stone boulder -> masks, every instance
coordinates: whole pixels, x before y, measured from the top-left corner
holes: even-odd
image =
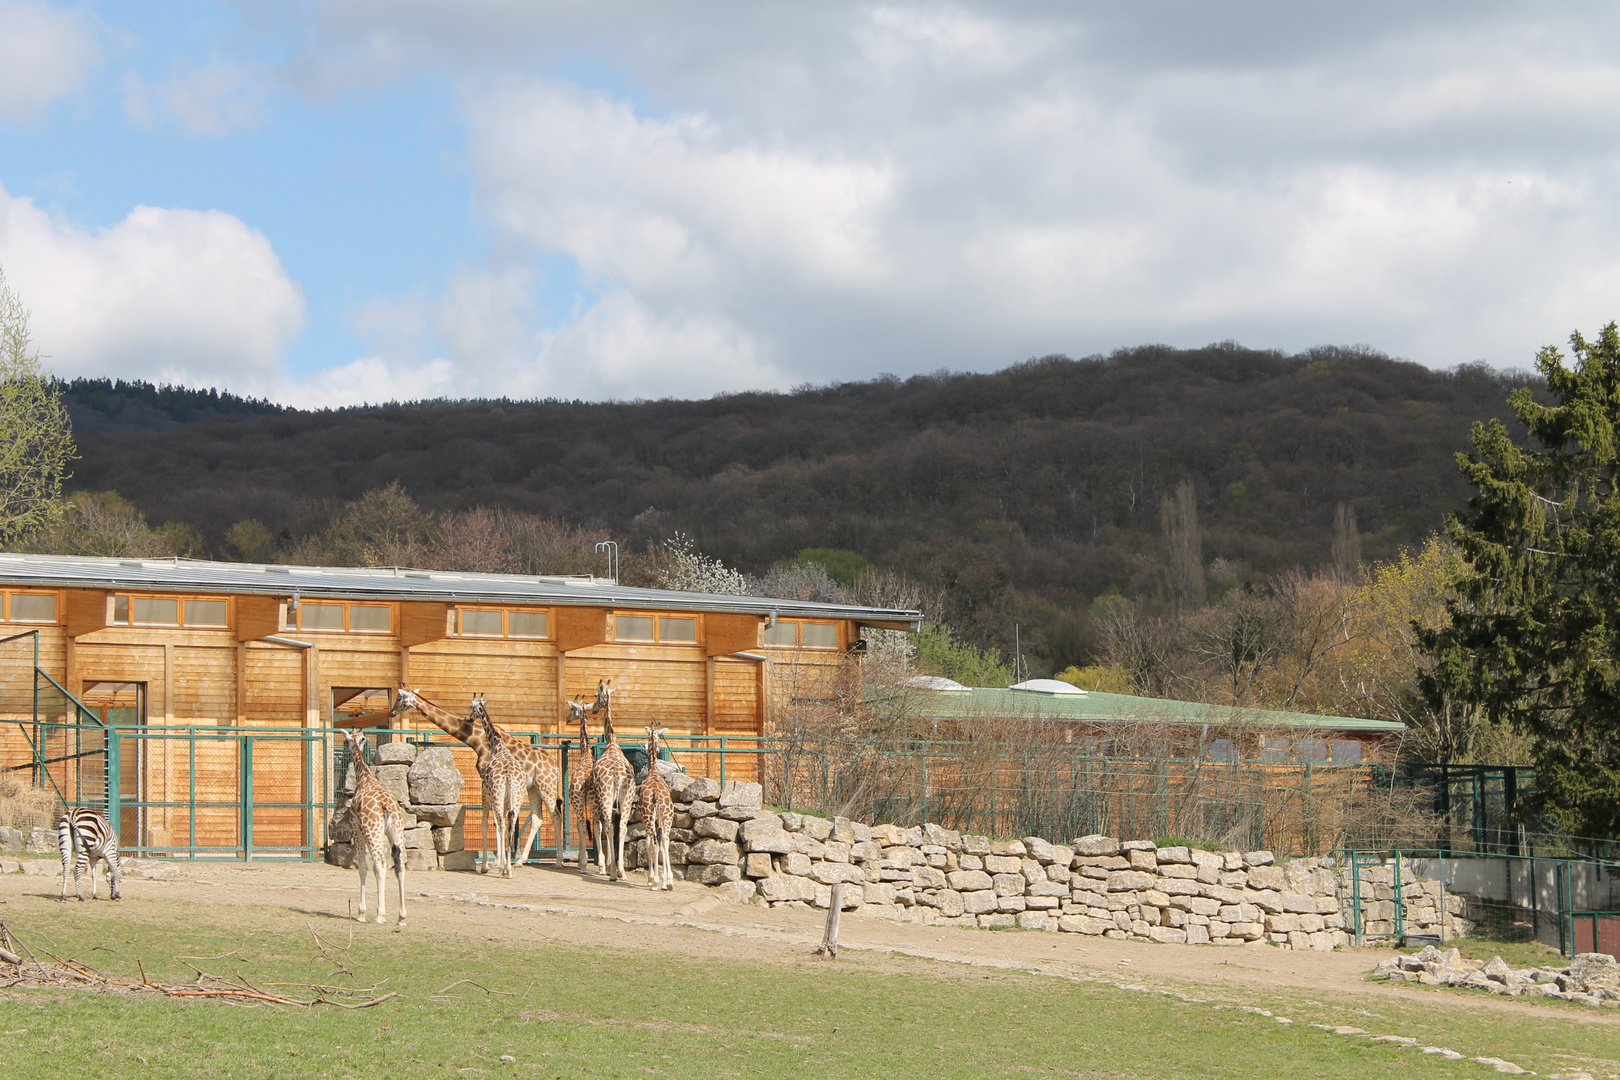
[[[406,772],[409,797],[401,802],[433,806],[460,803],[464,780],[450,748],[439,746],[422,750]]]
[[[1072,839],[1071,846],[1076,856],[1087,857],[1113,856],[1120,853],[1120,840],[1099,834],[1093,834]]]
[[[22,851],[26,844],[26,836],[22,830],[11,826],[0,825],[0,850]]]
[[[415,744],[401,740],[380,743],[376,748],[374,758],[376,765],[394,765],[401,764],[408,765],[414,762],[418,755],[418,749]]]
[[[373,766],[371,771],[376,780],[399,802],[404,805],[413,801],[410,797],[408,787],[408,774],[411,766],[399,764]]]

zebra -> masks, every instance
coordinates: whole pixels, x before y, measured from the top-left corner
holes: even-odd
[[[68,873],[71,865],[77,899],[83,900],[80,875],[88,868],[93,899],[99,899],[95,875],[95,863],[97,859],[106,862],[112,900],[121,900],[122,869],[119,858],[117,838],[103,813],[91,808],[79,807],[64,813],[58,821],[59,845],[62,857],[63,877],[61,899],[66,901]]]

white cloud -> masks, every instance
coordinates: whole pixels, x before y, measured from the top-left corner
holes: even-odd
[[[27,0],[0,0],[0,101],[0,120],[25,121],[35,116],[51,102],[76,90],[101,53],[91,18],[80,12],[63,10]]]
[[[31,309],[35,342],[59,374],[130,377],[208,385],[224,385],[243,393],[267,393],[277,381],[282,356],[303,327],[305,307],[301,291],[287,276],[268,239],[233,216],[220,212],[137,206],[118,224],[99,230],[83,229],[0,189],[0,261],[14,290]]]

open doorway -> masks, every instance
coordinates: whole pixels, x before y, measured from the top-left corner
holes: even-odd
[[[332,687],[332,716],[333,726],[341,729],[360,728],[386,728],[390,726],[390,711],[393,701],[393,691],[389,688]]]

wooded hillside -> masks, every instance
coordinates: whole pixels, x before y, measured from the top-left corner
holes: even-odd
[[[1442,373],[1366,351],[1322,348],[1294,356],[1224,345],[1195,350],[1150,346],[1082,360],[1046,357],[983,376],[943,374],[684,401],[601,403],[446,402],[319,412],[290,411],[155,430],[80,431],[75,489],[120,492],[156,523],[185,521],[223,558],[230,525],[253,518],[288,539],[314,527],[340,503],[397,480],[427,509],[504,506],[605,528],[633,549],[685,531],[702,551],[753,572],[812,547],[851,551],[941,589],[944,615],[963,638],[1012,652],[1015,622],[1038,670],[1087,661],[1092,649],[1086,613],[1104,591],[1149,597],[1165,588],[1161,506],[1183,481],[1191,481],[1211,591],[1294,567],[1314,568],[1329,561],[1337,506],[1354,509],[1365,557],[1382,558],[1434,531],[1467,494],[1453,459],[1473,421],[1496,416],[1511,424],[1505,393],[1531,377],[1472,366]]]

